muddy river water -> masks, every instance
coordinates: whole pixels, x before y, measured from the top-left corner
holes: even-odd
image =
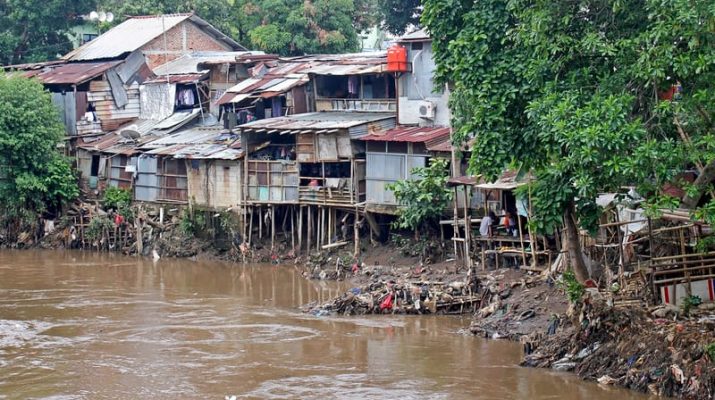
[[[78,252],[0,251],[0,399],[220,399],[230,396],[241,398],[358,399],[639,399],[647,398],[630,392],[583,382],[568,374],[517,367],[522,352],[518,344],[500,341],[488,341],[458,333],[469,324],[468,318],[440,317],[393,317],[345,318],[317,317],[301,314],[296,307],[311,301],[328,299],[345,289],[336,283],[307,282],[289,266],[245,266],[185,260],[150,260]]]

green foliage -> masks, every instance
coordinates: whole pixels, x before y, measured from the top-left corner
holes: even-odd
[[[102,238],[104,234],[113,229],[114,229],[114,224],[110,219],[105,216],[94,216],[91,220],[85,231],[85,235],[88,240],[92,242],[96,241]]]
[[[440,217],[452,198],[452,193],[447,186],[449,175],[447,167],[447,161],[442,159],[433,159],[428,167],[422,167],[414,168],[411,172],[415,179],[399,181],[389,185],[387,189],[393,191],[398,202],[403,206],[400,210],[396,226],[400,228],[418,230],[426,223],[433,222]]]
[[[509,167],[533,172],[538,181],[530,188],[536,228],[544,233],[559,225],[564,211],[573,208],[583,226],[592,229],[598,212],[594,199],[599,192],[616,190],[622,185],[636,185],[639,192],[650,197],[654,205],[673,206],[672,199],[661,198],[663,184],[672,180],[677,173],[699,161],[705,164],[715,159],[715,29],[715,9],[708,2],[643,0],[628,3],[599,0],[574,2],[566,0],[535,2],[528,0],[485,0],[474,2],[459,0],[425,0],[422,21],[433,35],[438,83],[449,83],[452,89],[451,104],[456,140],[461,143],[474,138],[470,170],[492,180]],[[659,96],[678,82],[684,89],[676,101],[662,101]],[[683,141],[676,120],[690,139]]]
[[[0,75],[0,212],[11,213],[13,209],[25,209],[35,211],[59,208],[65,201],[72,200],[78,196],[77,182],[68,160],[58,153],[57,147],[64,135],[64,128],[60,122],[56,108],[52,105],[49,95],[38,82],[19,77]]]
[[[698,296],[694,296],[690,295],[692,296],[688,296],[683,299],[683,303],[682,305],[683,311],[686,316],[689,315],[691,310],[696,307],[702,304],[702,299]]]
[[[558,282],[562,288],[566,293],[568,298],[571,303],[576,303],[580,301],[583,296],[585,292],[585,286],[576,279],[574,272],[569,270],[565,272],[562,276],[561,282]]]
[[[699,239],[695,246],[695,250],[698,252],[705,252],[712,251],[715,247],[715,236],[707,236]]]
[[[179,225],[181,231],[185,234],[189,236],[196,236],[201,230],[205,228],[206,224],[206,220],[205,216],[203,212],[191,210],[187,208],[182,211],[181,217]]]
[[[284,0],[126,0],[117,2],[113,0],[100,0],[106,9],[111,9],[117,15],[135,15],[186,12],[194,12],[231,37],[248,48],[287,55],[299,55],[313,53],[338,53],[358,50],[359,41],[358,36],[359,31],[374,23],[375,8],[373,4],[374,0],[318,0],[306,1]]]
[[[105,191],[103,195],[103,204],[106,209],[114,209],[116,210],[127,207],[131,204],[132,200],[132,194],[130,190],[128,190],[112,186],[109,186]]]
[[[67,35],[70,27],[78,23],[74,16],[86,13],[94,8],[94,1],[60,0],[0,0],[0,64],[13,64],[44,61],[50,59],[55,59],[58,54],[63,54],[71,49],[71,44]]]
[[[715,342],[711,343],[710,343],[704,346],[704,350],[708,355],[711,361],[715,361]]]
[[[378,0],[378,6],[377,11],[382,23],[382,27],[393,34],[399,35],[403,34],[410,25],[418,26],[420,21],[421,8],[420,7],[421,0]]]

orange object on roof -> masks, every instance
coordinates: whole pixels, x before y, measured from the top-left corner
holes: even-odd
[[[407,60],[407,51],[405,47],[398,45],[394,45],[388,49],[387,54],[387,72],[408,72],[409,70]]]

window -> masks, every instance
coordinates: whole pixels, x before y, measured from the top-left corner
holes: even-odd
[[[84,33],[86,34],[82,34],[81,40],[81,44],[84,44],[93,40],[97,38],[99,36],[96,34],[90,34]]]
[[[411,50],[422,50],[423,48],[423,43],[421,42],[415,42],[411,44]]]

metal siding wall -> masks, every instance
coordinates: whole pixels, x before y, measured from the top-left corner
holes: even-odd
[[[51,99],[53,103],[59,111],[59,115],[61,120],[65,126],[67,135],[73,136],[76,135],[76,100],[74,92],[65,92],[64,94],[60,93],[52,93]]]
[[[367,153],[366,180],[367,202],[377,204],[396,204],[394,193],[386,188],[386,184],[405,179],[405,169],[406,155],[401,155],[378,153]]]
[[[140,201],[156,201],[158,194],[158,178],[156,174],[157,172],[157,159],[152,157],[139,157],[137,163],[138,176],[135,185],[135,200]]]

